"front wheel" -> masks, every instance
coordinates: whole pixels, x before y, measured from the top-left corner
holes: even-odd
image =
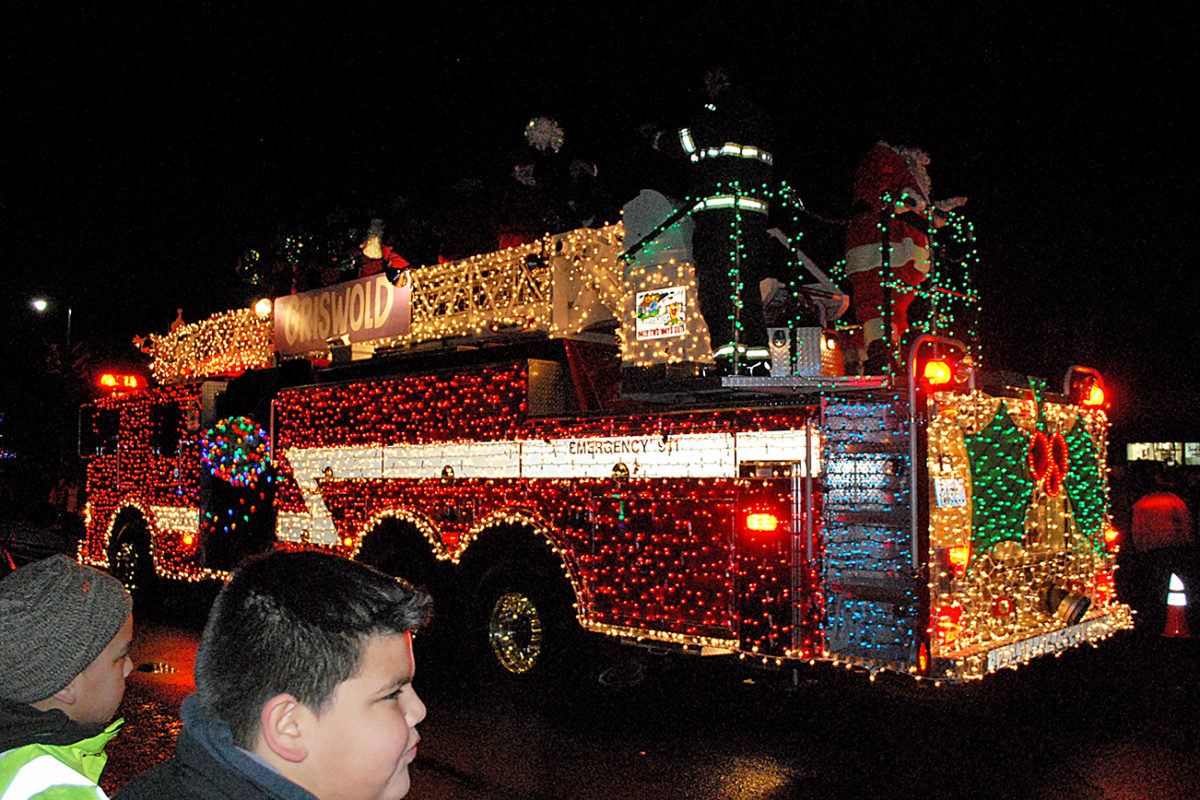
[[[110,572],[120,581],[135,600],[145,599],[152,594],[156,580],[154,567],[150,556],[148,539],[143,525],[138,522],[128,522],[120,528],[109,550],[109,558]]]

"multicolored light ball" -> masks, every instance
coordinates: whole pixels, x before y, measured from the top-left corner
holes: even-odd
[[[266,431],[247,417],[239,416],[221,420],[205,433],[201,456],[202,462],[212,475],[238,487],[252,487],[269,465],[269,437]]]

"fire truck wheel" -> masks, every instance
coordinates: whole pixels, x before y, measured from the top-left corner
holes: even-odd
[[[479,597],[480,624],[490,660],[504,673],[514,676],[544,676],[556,671],[554,667],[568,660],[580,636],[580,630],[572,615],[570,602],[564,597],[559,597],[555,586],[514,570],[500,569],[492,572],[484,580]]]
[[[518,591],[506,591],[495,598],[488,620],[488,641],[493,654],[500,666],[507,671],[516,674],[527,672],[536,666],[541,656],[544,643],[544,626],[541,613],[532,599]]]
[[[111,574],[117,577],[136,600],[143,600],[152,594],[155,582],[155,573],[149,551],[148,533],[141,519],[126,520],[119,528],[110,545],[108,555]]]
[[[432,624],[416,633],[422,658],[444,659],[452,663],[461,647],[462,610],[457,599],[460,593],[453,581],[453,573],[445,566],[438,563],[426,538],[413,525],[389,520],[382,523],[366,536],[356,557],[359,561],[429,592],[434,598],[434,615]]]

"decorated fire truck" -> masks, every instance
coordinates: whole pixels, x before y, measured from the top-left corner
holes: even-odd
[[[707,656],[733,656],[767,666],[830,662],[948,682],[974,679],[1131,627],[1131,611],[1113,594],[1116,540],[1107,505],[1106,418],[1101,377],[1076,366],[1054,383],[982,369],[965,312],[949,313],[939,302],[974,303],[974,290],[930,284],[931,311],[881,375],[847,374],[848,333],[831,323],[773,327],[769,357],[754,369],[712,370],[707,331],[696,306],[693,266],[676,249],[633,258],[621,224],[569,232],[461,261],[365,277],[225,313],[153,338],[150,387],[117,388],[82,409],[81,452],[87,460],[86,534],[79,559],[112,570],[137,592],[164,582],[221,580],[245,557],[273,548],[318,550],[365,562],[432,590],[446,625],[509,673],[549,670],[574,638],[593,632],[635,645]]]

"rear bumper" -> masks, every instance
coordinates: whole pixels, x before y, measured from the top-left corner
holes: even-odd
[[[1086,643],[1102,640],[1122,629],[1133,628],[1132,611],[1127,605],[1119,604],[1110,607],[1104,614],[1086,618],[1078,624],[1059,628],[985,650],[953,657],[963,677],[981,677],[1005,668],[1013,668],[1039,657],[1052,654]]]

